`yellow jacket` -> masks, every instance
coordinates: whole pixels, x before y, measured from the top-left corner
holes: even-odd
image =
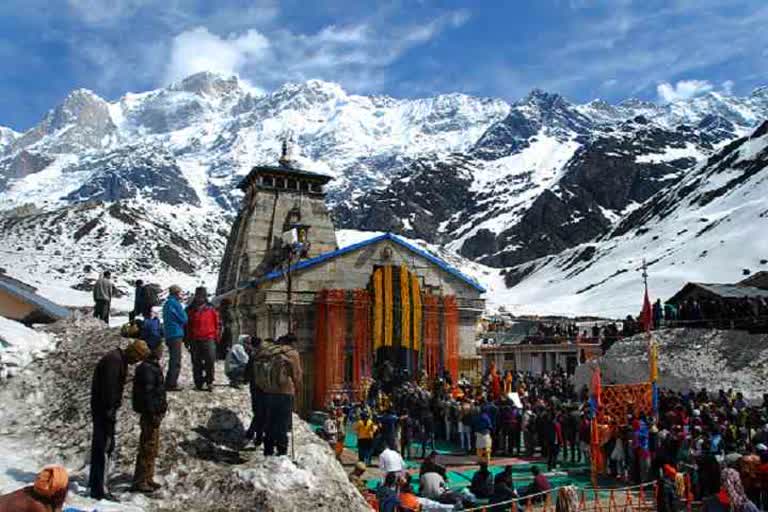
[[[353,429],[357,435],[358,439],[372,439],[377,429],[376,424],[370,419],[364,421],[359,419],[354,425]]]

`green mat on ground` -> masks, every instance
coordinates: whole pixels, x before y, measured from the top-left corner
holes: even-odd
[[[589,472],[589,466],[585,464],[572,464],[568,463],[558,469],[558,474],[547,477],[554,488],[566,485],[574,485],[580,488],[585,488],[591,486],[591,480]],[[533,481],[533,476],[530,468],[537,465],[543,473],[547,472],[545,463],[533,463],[525,462],[512,464],[513,479],[515,488],[525,487]],[[457,490],[469,486],[477,469],[471,469],[463,471],[447,471],[447,479],[446,484],[449,489]],[[490,471],[495,475],[505,470],[503,465],[491,465]],[[373,491],[381,482],[377,479],[367,481],[367,487]],[[406,461],[407,469],[418,469],[421,464]],[[414,478],[415,489],[418,493],[418,481]],[[559,474],[565,472],[568,474]]]
[[[553,487],[568,485],[574,485],[580,488],[591,487],[591,478],[589,465],[582,463],[561,462],[556,475],[547,476]],[[531,467],[536,466],[544,473],[548,473],[545,462],[520,462],[512,464],[514,484],[516,488],[524,487],[532,482]],[[458,490],[469,485],[476,469],[470,469],[463,471],[448,471],[446,484],[450,489]],[[435,450],[441,455],[463,455],[464,451],[460,447],[445,441],[436,441]],[[345,448],[357,452],[357,436],[349,428],[345,437]],[[408,457],[405,461],[407,470],[418,470],[421,462]],[[417,443],[411,443],[411,454],[415,456],[421,456],[421,445]],[[494,475],[504,470],[504,465],[494,465],[492,460],[491,471]],[[367,482],[367,488],[374,490],[379,484],[379,479],[374,479]],[[611,486],[612,481],[601,482],[601,486]],[[315,430],[319,430],[322,426],[312,425]],[[415,478],[414,483],[418,492],[418,483]]]

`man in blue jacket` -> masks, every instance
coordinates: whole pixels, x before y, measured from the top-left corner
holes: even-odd
[[[178,285],[172,285],[169,289],[169,296],[163,307],[163,323],[165,340],[169,350],[169,361],[167,373],[165,381],[167,391],[178,391],[178,378],[181,368],[182,344],[184,336],[184,332],[187,322],[187,315],[185,310],[180,301],[182,290]]]

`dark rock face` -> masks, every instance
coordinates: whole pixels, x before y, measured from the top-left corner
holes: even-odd
[[[606,129],[596,129],[566,164],[558,181],[544,188],[528,203],[499,201],[500,194],[523,193],[539,186],[525,169],[496,182],[488,189],[474,189],[472,179],[475,168],[485,165],[483,159],[460,155],[433,162],[422,160],[405,165],[389,186],[365,194],[354,202],[336,208],[337,223],[345,227],[390,231],[436,243],[446,243],[465,237],[459,251],[461,255],[494,267],[510,267],[560,252],[608,233],[616,220],[630,205],[641,204],[678,180],[684,171],[695,163],[695,159],[684,157],[688,152],[713,149],[713,135],[687,126],[664,129],[640,115]],[[590,126],[587,120],[556,95],[536,94],[529,97],[522,110],[515,110],[485,134],[472,154],[485,151],[483,158],[497,157],[520,148],[519,143],[529,144],[529,133],[540,129],[545,118],[549,135],[586,133]],[[512,221],[497,232],[483,228],[468,236],[473,225],[504,213],[512,214]],[[722,126],[717,119],[709,119],[707,126]]]
[[[358,229],[390,231],[434,243],[444,243],[446,232],[442,225],[448,221],[454,213],[465,210],[471,206],[472,194],[468,191],[472,181],[464,166],[466,162],[462,159],[455,159],[451,161],[415,161],[400,173],[387,188],[372,191],[364,195],[351,205],[338,205],[334,212],[335,225],[342,227],[353,227]]]
[[[112,201],[137,197],[141,195],[172,205],[185,204],[199,205],[199,199],[182,174],[172,155],[162,148],[126,147],[97,158],[81,163],[78,167],[78,172],[85,171],[93,172],[92,177],[79,188],[64,198],[71,201]]]
[[[518,223],[498,235],[497,244],[501,247],[512,247],[497,253],[482,257],[480,261],[491,266],[505,267],[520,264],[540,257],[559,252],[600,235],[610,227],[610,223],[588,198],[581,194],[570,196],[566,194],[558,195],[546,189],[533,203]],[[462,255],[474,242],[475,238],[469,238],[462,247]]]
[[[160,245],[157,249],[158,258],[172,268],[187,274],[192,274],[195,272],[195,268],[185,259],[181,256],[179,252],[170,245]]]
[[[11,180],[21,178],[41,171],[55,160],[49,156],[25,150],[23,150],[0,162],[0,190],[4,189],[6,184]]]
[[[577,111],[561,95],[548,93],[535,89],[522,101],[514,105],[507,117],[491,126],[475,145],[471,153],[475,157],[486,160],[496,159],[513,154],[528,146],[530,137],[536,136],[544,126],[553,135],[568,138],[575,134],[587,134],[593,124],[589,119]]]

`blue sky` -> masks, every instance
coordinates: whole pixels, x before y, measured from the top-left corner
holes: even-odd
[[[632,96],[666,102],[713,90],[746,95],[756,86],[768,84],[768,4],[763,0],[697,0],[637,1],[557,0],[407,1],[377,2],[334,0],[311,1],[171,0],[4,0],[0,5],[0,124],[21,130],[31,127],[73,88],[86,87],[109,99],[162,86],[201,69],[236,74],[255,88],[268,92],[286,81],[316,78],[339,82],[351,92],[413,97],[453,91],[500,97],[513,102],[535,87],[559,93],[576,102],[599,97],[613,102]]]

